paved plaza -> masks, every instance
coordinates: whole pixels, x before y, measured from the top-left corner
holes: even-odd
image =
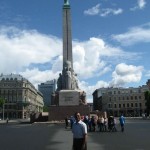
[[[51,124],[47,123],[27,124],[13,124],[9,123],[11,124],[0,124],[0,150],[71,150],[72,142],[72,134],[70,129],[66,129],[64,128],[64,124]],[[125,131],[124,133],[120,132],[120,128],[119,124],[117,127],[119,132],[103,132],[103,133],[96,131],[98,132],[92,132],[88,133],[88,150],[149,150],[150,148],[150,120],[141,120],[137,119],[139,120],[127,120],[126,122]]]

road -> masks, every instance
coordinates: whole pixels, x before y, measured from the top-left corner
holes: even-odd
[[[65,129],[63,124],[47,124],[43,123],[43,124],[2,124],[0,126],[0,150],[71,150],[72,142],[72,134],[70,130],[71,129]],[[117,126],[118,130],[118,132],[103,132],[105,133],[97,132],[92,132],[88,133],[88,150],[149,150],[150,148],[150,120],[127,120],[124,133],[120,132],[120,126]]]

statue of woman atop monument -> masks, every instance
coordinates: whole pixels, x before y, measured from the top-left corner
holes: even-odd
[[[60,72],[59,77],[57,81],[57,91],[61,90],[62,88],[62,74]]]
[[[77,74],[76,75],[73,69],[72,82],[72,89],[75,89],[73,90],[78,89],[79,89],[78,83]]]
[[[70,61],[66,61],[64,64],[64,68],[65,74],[64,72],[65,78],[65,88],[68,89],[72,89],[72,74],[71,70],[72,70],[71,66],[71,62]]]
[[[69,0],[64,0],[64,5],[69,5]]]

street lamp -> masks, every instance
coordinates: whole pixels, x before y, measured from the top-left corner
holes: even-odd
[[[5,102],[3,105],[3,121],[4,119],[4,115],[5,111],[4,113],[5,107],[4,109],[5,105]]]

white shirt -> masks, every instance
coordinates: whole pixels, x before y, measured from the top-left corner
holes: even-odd
[[[81,120],[77,123],[74,123],[72,128],[73,138],[82,138],[86,135],[84,134],[87,134],[87,128],[86,124],[82,121]]]

